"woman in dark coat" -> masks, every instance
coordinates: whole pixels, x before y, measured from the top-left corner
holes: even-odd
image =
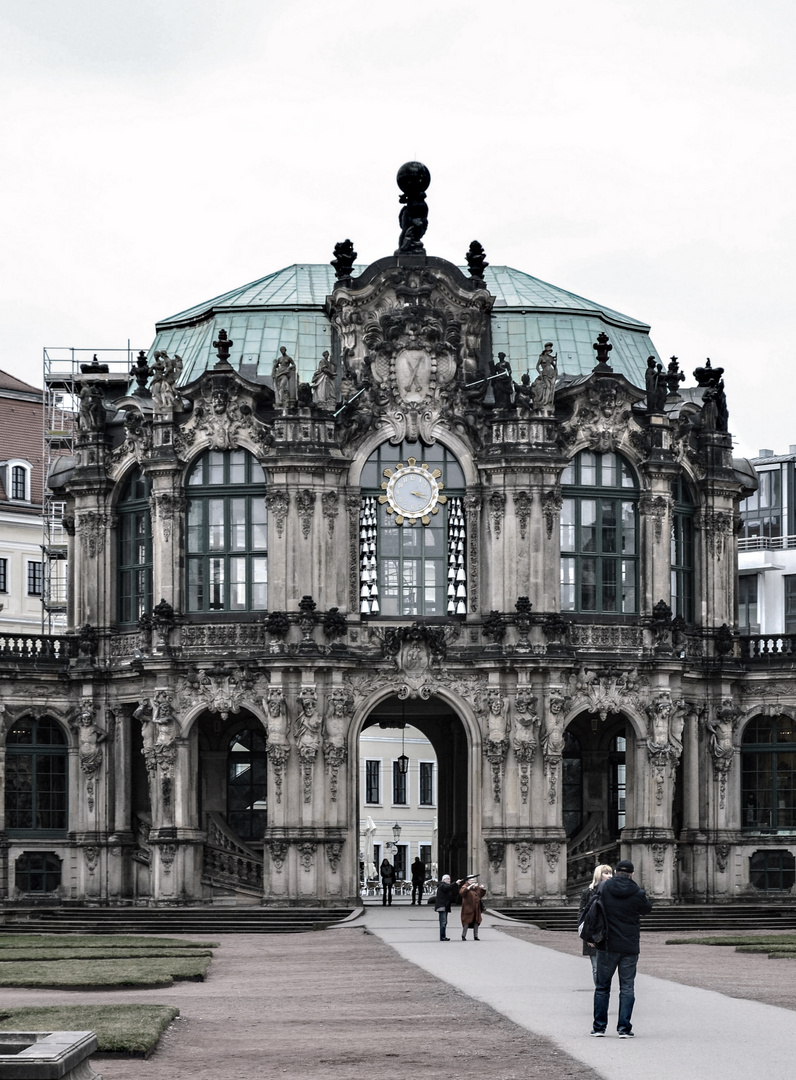
[[[462,930],[462,940],[466,940],[467,930],[471,926],[474,931],[474,940],[478,941],[478,927],[482,921],[481,908],[481,899],[486,893],[486,889],[474,880],[464,882],[459,890],[462,902],[461,914]]]
[[[577,922],[578,927],[582,921],[585,912],[594,894],[594,890],[605,880],[613,876],[613,869],[608,864],[600,864],[595,869],[592,881],[581,893]],[[596,970],[597,954],[595,946],[583,940],[583,954],[591,958],[593,977],[596,986]]]
[[[383,905],[391,905],[392,901],[392,891],[395,880],[395,870],[391,863],[385,857],[380,865],[380,874],[382,882],[383,898]]]

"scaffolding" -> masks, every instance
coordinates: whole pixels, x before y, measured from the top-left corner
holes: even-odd
[[[66,503],[47,486],[47,479],[59,458],[74,455],[79,407],[79,392],[82,379],[95,360],[106,366],[109,373],[119,378],[128,376],[135,354],[128,343],[127,349],[104,349],[47,347],[43,348],[43,447],[42,624],[42,633],[51,635],[65,632],[67,628],[68,543],[65,516]]]

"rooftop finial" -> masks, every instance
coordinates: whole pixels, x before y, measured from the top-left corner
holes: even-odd
[[[397,174],[397,183],[403,193],[399,200],[402,206],[399,216],[401,231],[396,255],[411,254],[425,254],[422,238],[426,231],[428,223],[428,210],[425,193],[430,183],[431,178],[428,168],[420,162],[413,161],[403,164]]]

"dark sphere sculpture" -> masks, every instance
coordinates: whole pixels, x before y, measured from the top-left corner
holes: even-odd
[[[430,173],[427,167],[419,162],[409,162],[402,165],[397,174],[397,183],[402,192],[399,201],[402,205],[399,217],[401,232],[396,255],[406,254],[421,255],[425,254],[422,238],[427,228],[428,210],[425,193],[430,183]]]
[[[410,161],[401,166],[396,177],[399,188],[406,194],[418,194],[426,191],[430,184],[430,172],[424,164],[416,161]]]

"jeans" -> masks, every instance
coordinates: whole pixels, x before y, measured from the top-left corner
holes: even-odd
[[[611,984],[614,973],[618,970],[619,978],[619,1012],[617,1029],[620,1033],[632,1031],[631,1018],[635,999],[634,992],[634,982],[639,954],[621,953],[597,950],[597,959],[594,998],[594,1012],[593,1029],[599,1031],[605,1031],[607,1027]]]
[[[440,936],[440,940],[445,940],[447,933],[447,928],[448,912],[444,910],[438,910],[437,913],[439,917]]]

